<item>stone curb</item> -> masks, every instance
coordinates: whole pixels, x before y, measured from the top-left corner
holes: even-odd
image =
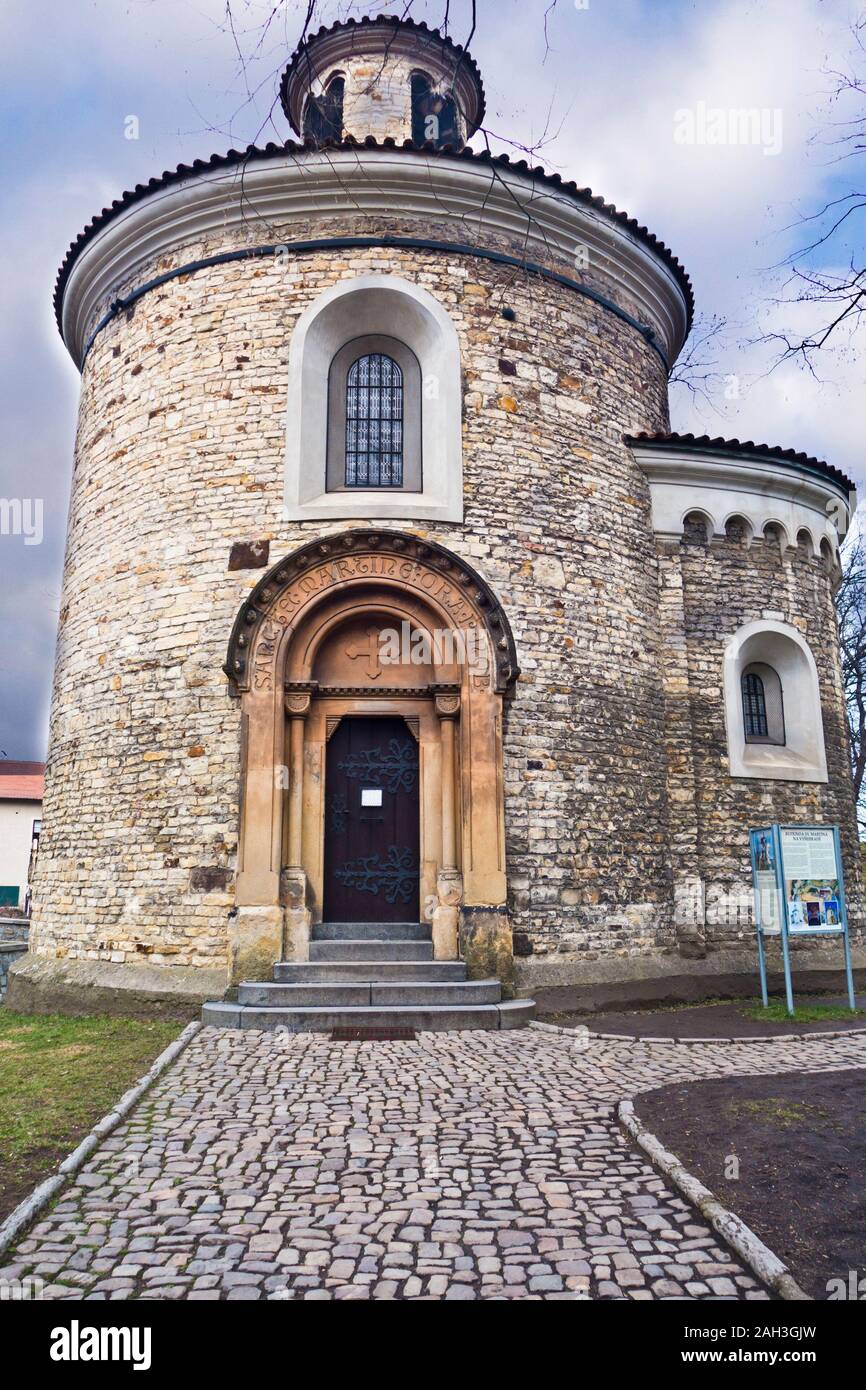
[[[593,1040],[613,1041],[629,1045],[664,1044],[691,1045],[698,1044],[727,1045],[760,1044],[779,1041],[801,1042],[815,1040],[827,1040],[866,1035],[866,1028],[795,1034],[783,1034],[755,1035],[737,1038],[691,1037],[666,1037],[646,1036],[634,1037],[624,1034],[596,1033],[586,1028],[586,1035]],[[542,1031],[563,1034],[574,1037],[585,1025],[568,1028],[532,1020],[527,1027]]]
[[[786,1266],[735,1213],[724,1207],[717,1197],[686,1169],[677,1157],[665,1148],[654,1134],[648,1131],[635,1113],[632,1100],[623,1100],[617,1106],[618,1120],[622,1129],[646,1154],[654,1168],[672,1183],[703,1216],[716,1232],[760,1281],[784,1300],[814,1301],[798,1284]]]
[[[0,1228],[0,1257],[24,1230],[45,1208],[71,1177],[78,1173],[99,1143],[117,1127],[160,1076],[177,1058],[203,1026],[199,1021],[193,1021],[186,1026],[183,1031],[155,1060],[148,1071],[123,1095],[111,1111],[98,1121],[91,1131],[61,1163],[56,1174],[45,1180],[12,1211]]]

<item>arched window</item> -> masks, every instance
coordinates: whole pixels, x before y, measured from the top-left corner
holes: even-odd
[[[421,286],[397,276],[369,274],[341,280],[320,294],[300,317],[293,330],[289,348],[286,429],[285,515],[292,520],[395,518],[459,523],[463,520],[462,411],[461,351],[454,323],[440,302]],[[363,357],[379,354],[391,359],[402,373],[402,484],[385,486],[346,486],[347,413],[350,369]]]
[[[741,680],[745,736],[747,741],[767,738],[768,734],[765,694],[763,680],[754,671],[743,675]]]
[[[334,76],[320,96],[309,96],[304,110],[303,135],[319,143],[323,143],[329,140],[338,141],[342,138],[343,118],[343,103],[345,82],[343,76]]]
[[[763,662],[753,662],[743,667],[740,681],[743,716],[743,735],[746,743],[784,746],[786,742],[782,684],[779,674],[775,668]]]
[[[801,633],[790,625],[772,620],[756,620],[741,627],[727,642],[723,662],[724,706],[730,776],[809,782],[827,782],[827,773],[820,685],[814,656]]]
[[[345,455],[345,487],[403,487],[403,374],[397,362],[385,353],[368,353],[358,357],[348,369],[346,390]]]
[[[383,334],[369,334],[346,342],[331,361],[328,383],[327,491],[384,490],[422,491],[421,448],[421,372],[417,357],[404,342]]]
[[[429,77],[425,73],[415,72],[411,78],[412,138],[417,145],[430,141],[438,148],[448,145],[456,146],[460,143],[456,103],[453,96],[440,93],[433,90]]]

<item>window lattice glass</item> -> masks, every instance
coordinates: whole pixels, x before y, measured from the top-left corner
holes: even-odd
[[[397,363],[386,354],[374,353],[359,357],[349,369],[347,380],[345,483],[347,487],[380,488],[403,486],[403,374]]]
[[[761,677],[754,673],[747,673],[742,678],[742,694],[745,732],[746,738],[768,738],[768,726],[764,686]]]

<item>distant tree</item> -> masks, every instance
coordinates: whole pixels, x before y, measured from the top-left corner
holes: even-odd
[[[849,732],[852,776],[856,795],[861,833],[866,834],[866,726],[866,541],[858,532],[843,550],[843,575],[836,594],[836,602],[841,648],[842,678],[846,701]]]
[[[807,330],[781,328],[762,334],[760,340],[778,348],[777,364],[794,359],[815,374],[821,352],[851,346],[852,338],[866,323],[866,8],[862,8],[850,27],[851,47],[847,69],[831,69],[826,73],[832,82],[828,127],[816,131],[811,143],[828,148],[831,163],[849,166],[848,190],[800,218],[801,242],[781,264],[786,273],[780,294],[773,302],[778,306],[807,306],[812,309]]]

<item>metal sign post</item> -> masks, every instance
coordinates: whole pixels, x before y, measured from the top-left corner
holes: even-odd
[[[769,937],[780,937],[788,1014],[794,1016],[794,1006],[791,973],[790,938],[805,936],[842,937],[849,1005],[852,1011],[856,1009],[839,832],[838,826],[812,825],[785,825],[777,824],[750,830],[750,851],[752,870],[760,979],[763,1005],[768,1006],[765,939]]]

